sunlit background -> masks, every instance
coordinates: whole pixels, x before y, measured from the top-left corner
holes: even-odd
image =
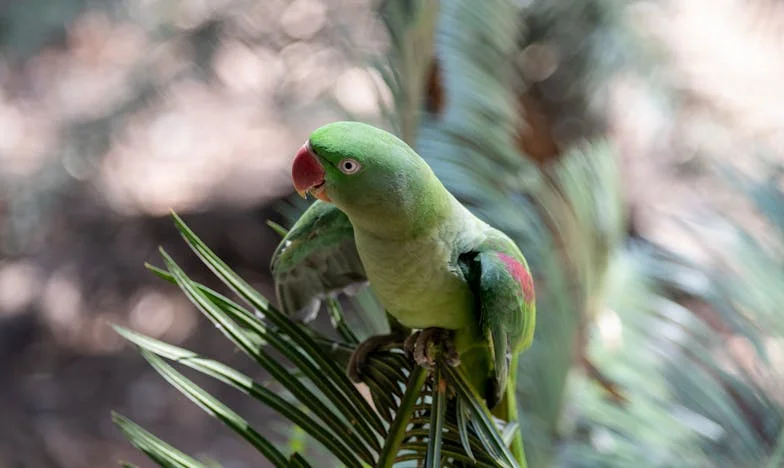
[[[390,100],[383,80],[370,63],[384,58],[389,42],[371,0],[143,0],[139,1],[11,0],[0,5],[0,467],[109,467],[120,459],[149,466],[111,423],[109,410],[117,409],[183,450],[216,458],[226,467],[260,466],[254,451],[166,384],[106,325],[113,322],[221,359],[255,376],[260,372],[213,331],[176,289],[152,277],[143,264],[157,259],[157,246],[164,245],[198,276],[202,271],[188,255],[167,215],[172,209],[183,215],[201,237],[265,293],[271,293],[268,261],[278,237],[264,224],[267,218],[280,219],[275,204],[292,193],[288,173],[291,157],[313,128],[336,119],[353,119],[385,125],[382,109]],[[662,243],[697,263],[722,267],[714,251],[722,248],[723,225],[705,212],[719,212],[746,226],[764,241],[771,231],[750,205],[721,183],[725,167],[756,180],[766,180],[769,164],[784,159],[784,3],[768,0],[595,1],[574,9],[570,0],[551,2],[560,5],[532,20],[531,36],[540,38],[522,49],[519,59],[525,81],[542,85],[522,102],[533,135],[546,126],[550,139],[529,138],[527,151],[545,161],[555,148],[597,132],[608,135],[619,156],[631,233]],[[206,379],[202,384],[253,420],[269,419],[269,411]],[[610,309],[596,320],[599,334],[609,346],[621,336],[617,316]],[[728,350],[755,365],[749,342],[728,336]],[[784,369],[784,345],[774,340],[768,343],[769,358]],[[280,423],[278,441],[291,440],[291,429]],[[542,1],[518,1],[533,12]],[[784,189],[781,173],[774,183]]]

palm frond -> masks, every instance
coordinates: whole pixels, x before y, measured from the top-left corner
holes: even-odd
[[[275,466],[310,466],[304,454],[293,452],[287,455],[247,420],[198,386],[166,361],[170,361],[213,378],[268,406],[299,428],[342,464],[349,467],[386,466],[409,459],[431,459],[441,466],[456,466],[471,458],[462,451],[467,444],[479,466],[519,466],[509,452],[503,437],[513,429],[492,419],[480,397],[465,390],[468,386],[462,375],[447,370],[440,364],[437,369],[437,385],[399,349],[372,355],[364,394],[350,381],[331,355],[337,348],[351,350],[356,341],[342,321],[342,310],[335,301],[330,305],[337,330],[343,330],[347,343],[332,340],[291,320],[280,312],[212,252],[176,214],[175,224],[190,247],[219,279],[248,305],[243,306],[220,293],[192,280],[164,250],[160,251],[167,269],[149,266],[156,275],[179,286],[185,295],[225,337],[272,376],[296,401],[291,401],[249,377],[217,361],[120,327],[115,328],[119,334],[140,348],[143,356],[160,375],[205,411],[220,420],[254,447]],[[115,420],[132,442],[162,466],[200,466],[199,462],[179,452],[118,415]],[[470,412],[458,421],[456,413],[446,409],[456,407],[457,401]],[[457,400],[447,400],[445,383],[459,390]]]
[[[121,430],[124,434],[136,447],[147,455],[160,466],[168,468],[206,468],[206,465],[176,449],[124,416],[113,412],[112,417],[113,421]],[[133,466],[126,463],[125,466]]]

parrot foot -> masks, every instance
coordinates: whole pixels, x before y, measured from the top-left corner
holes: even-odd
[[[357,346],[350,356],[347,368],[347,376],[355,383],[359,383],[363,381],[362,376],[367,365],[369,356],[374,353],[382,350],[401,347],[406,335],[394,332],[389,334],[371,336]]]
[[[417,364],[427,369],[431,370],[435,369],[436,359],[439,352],[446,364],[452,367],[457,367],[460,363],[460,358],[453,341],[454,332],[443,328],[431,327],[411,334],[404,342],[404,348],[407,354],[412,357]]]

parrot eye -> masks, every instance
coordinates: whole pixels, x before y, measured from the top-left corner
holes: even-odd
[[[340,161],[338,165],[339,170],[345,174],[349,175],[354,174],[361,169],[361,165],[355,160],[351,158],[347,158]]]

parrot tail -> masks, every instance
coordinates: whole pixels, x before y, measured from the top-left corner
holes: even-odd
[[[508,422],[517,422],[518,426],[511,444],[511,451],[521,467],[526,467],[526,462],[522,436],[518,414],[518,408],[516,394],[519,353],[514,355],[510,364],[509,377],[504,398],[491,412],[495,417],[500,418]]]

